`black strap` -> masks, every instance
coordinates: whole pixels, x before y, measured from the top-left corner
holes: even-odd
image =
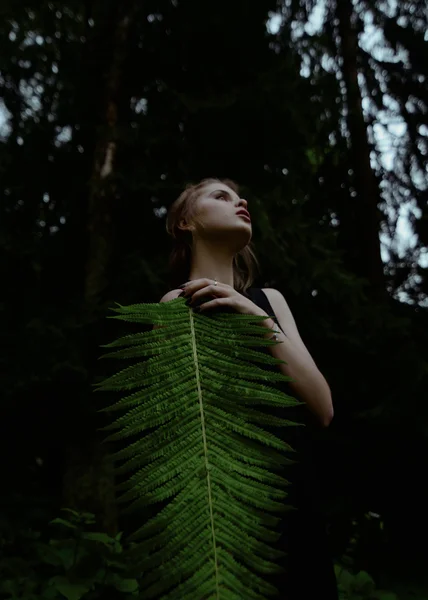
[[[270,302],[265,293],[261,288],[250,288],[246,291],[252,301],[265,311],[276,323],[283,333],[286,335],[278,321],[278,320]]]

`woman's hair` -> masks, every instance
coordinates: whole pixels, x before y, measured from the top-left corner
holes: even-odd
[[[206,178],[195,184],[187,184],[183,192],[174,202],[169,209],[166,222],[167,233],[173,237],[174,243],[169,259],[170,284],[173,289],[188,280],[191,265],[192,253],[192,233],[188,230],[184,230],[179,227],[180,222],[183,218],[188,222],[192,219],[197,199],[205,186],[212,183],[223,183],[239,194],[238,184],[228,179]],[[236,253],[233,260],[234,282],[234,288],[241,293],[246,291],[252,284],[256,276],[256,272],[260,267],[251,243]]]

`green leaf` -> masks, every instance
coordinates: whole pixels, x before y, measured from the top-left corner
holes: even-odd
[[[98,569],[93,577],[93,581],[98,583],[102,583],[105,581],[107,572],[105,568],[100,568],[102,569]]]
[[[73,565],[75,560],[75,553],[74,549],[63,548],[63,549],[58,550],[58,554],[62,561],[63,566],[65,570],[69,570]]]
[[[368,595],[375,590],[376,586],[374,581],[372,577],[365,571],[360,571],[355,575],[354,580],[354,588],[357,592],[361,592]]]
[[[58,590],[53,586],[47,586],[43,591],[39,599],[48,600],[58,600]]]
[[[84,583],[72,583],[66,577],[57,576],[51,580],[51,584],[55,586],[58,591],[68,600],[79,600],[88,592],[93,588],[93,584],[88,582]]]
[[[138,590],[139,586],[138,581],[135,579],[125,579],[117,578],[117,579],[114,585],[117,590],[121,592],[132,593]]]
[[[125,564],[124,563],[117,560],[106,559],[105,562],[106,565],[111,567],[115,567],[117,569],[123,570],[123,569],[127,568]]]
[[[341,585],[342,589],[349,595],[351,594],[353,589],[354,577],[345,567],[341,565],[335,564],[334,567],[337,583]]]
[[[99,542],[104,544],[109,547],[115,542],[114,538],[104,533],[93,532],[89,532],[87,533],[83,533],[82,536],[83,539]]]
[[[43,543],[39,543],[36,548],[36,552],[40,560],[45,563],[55,566],[59,566],[63,564],[63,560],[59,553],[57,549],[50,545]]]
[[[60,559],[65,570],[70,569],[75,563],[79,564],[82,558],[88,555],[88,552],[82,544],[80,544],[75,540],[50,540],[49,543],[53,550]],[[76,549],[76,543],[77,545],[77,552]]]
[[[266,328],[260,325],[264,317],[245,314],[196,314],[185,305],[184,299],[176,299],[167,303],[124,306],[114,309],[118,319],[142,325],[156,324],[162,327],[124,336],[106,346],[117,350],[108,354],[113,358],[126,358],[128,366],[97,384],[98,390],[126,392],[123,397],[107,410],[124,410],[108,428],[116,431],[105,440],[123,441],[113,458],[126,461],[116,469],[117,473],[133,472],[127,481],[118,485],[119,503],[127,503],[126,511],[138,510],[160,502],[168,504],[154,517],[145,521],[130,538],[137,543],[131,553],[143,577],[141,584],[149,598],[168,592],[168,597],[207,597],[215,594],[219,585],[235,597],[249,597],[249,590],[258,588],[260,596],[269,595],[276,590],[258,574],[276,571],[283,553],[272,547],[271,542],[277,540],[280,517],[273,514],[292,508],[285,502],[288,480],[277,472],[291,462],[293,450],[287,442],[263,428],[264,424],[287,428],[301,425],[287,418],[286,408],[303,404],[273,385],[291,381],[278,368],[282,362],[272,357],[268,347],[277,343],[265,339]],[[263,406],[284,409],[282,419],[263,412]],[[109,581],[116,585],[117,578],[110,572]]]
[[[69,528],[73,529],[77,529],[77,526],[69,521],[61,518],[56,518],[51,521],[50,520],[50,524],[57,524],[62,525]]]
[[[377,590],[373,592],[371,597],[375,600],[399,600],[399,598],[395,593],[383,590]]]
[[[115,554],[122,554],[123,552],[123,548],[121,543],[116,541],[115,542],[113,548],[114,555]]]
[[[96,522],[95,516],[93,513],[87,512],[83,512],[79,515],[82,521],[87,524],[92,524]]]
[[[73,509],[65,507],[64,507],[60,509],[63,511],[65,511],[71,513],[73,516],[78,517],[79,517],[79,512]]]

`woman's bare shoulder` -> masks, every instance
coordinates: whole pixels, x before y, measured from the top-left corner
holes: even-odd
[[[177,289],[175,289],[168,292],[161,298],[160,302],[167,302],[172,300],[176,298],[181,294],[183,290],[179,288]]]

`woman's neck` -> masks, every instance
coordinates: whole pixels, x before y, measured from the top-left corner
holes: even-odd
[[[193,280],[202,278],[215,279],[220,283],[223,283],[234,287],[233,255],[227,248],[218,244],[211,244],[205,241],[198,243],[192,262],[189,276],[189,280]]]

